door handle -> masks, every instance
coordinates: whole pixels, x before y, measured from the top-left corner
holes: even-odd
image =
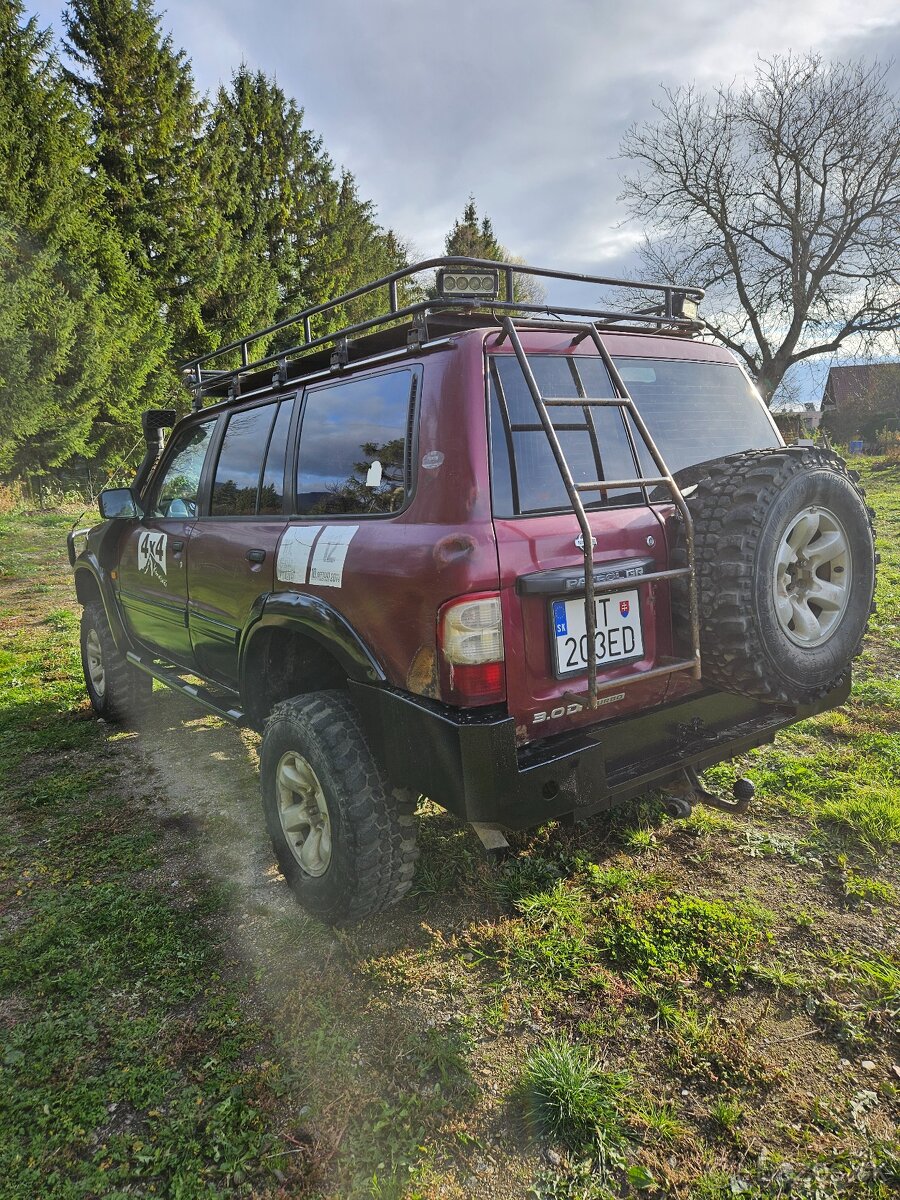
[[[246,552],[247,559],[253,563],[262,563],[266,557],[266,551],[263,549],[251,549]]]
[[[185,543],[183,539],[173,539],[172,546],[173,552],[177,553],[182,551],[184,547]]]

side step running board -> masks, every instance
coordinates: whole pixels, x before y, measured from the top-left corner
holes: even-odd
[[[218,695],[203,687],[188,683],[173,670],[162,667],[129,650],[125,657],[130,664],[150,675],[172,689],[189,697],[214,714],[236,725],[244,723],[245,717],[243,710],[229,705],[226,697]]]

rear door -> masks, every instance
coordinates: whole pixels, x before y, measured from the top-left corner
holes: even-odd
[[[270,400],[228,415],[219,444],[212,451],[215,461],[211,471],[208,510],[194,525],[190,547],[189,586],[189,621],[192,646],[198,668],[207,677],[230,685],[237,682],[239,639],[259,596],[272,592],[276,546],[287,522],[284,513],[286,451],[295,403],[294,395]]]
[[[489,361],[493,512],[501,574],[509,708],[528,738],[542,737],[597,717],[583,710],[575,698],[586,691],[587,643],[584,626],[584,588],[580,530],[517,360],[510,354],[492,354]],[[594,566],[596,588],[598,683],[609,683],[657,665],[661,655],[669,653],[671,634],[667,584],[639,584],[640,575],[665,568],[667,551],[662,523],[640,489],[582,493],[595,541]],[[619,408],[579,406],[579,397],[613,397],[614,390],[602,361],[597,357],[547,354],[528,356],[544,397],[573,398],[573,405],[548,409],[576,482],[638,476],[633,437]],[[607,689],[599,695],[604,712],[612,716],[660,702],[666,693],[666,679],[657,678],[642,684]]]

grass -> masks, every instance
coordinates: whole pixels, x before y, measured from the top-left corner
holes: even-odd
[[[78,1196],[234,1197],[249,1200],[470,1200],[609,1200],[614,1197],[887,1200],[897,1193],[895,1035],[900,1006],[895,914],[900,890],[900,469],[866,461],[864,478],[877,516],[882,557],[877,611],[847,706],[786,730],[770,745],[706,774],[726,791],[736,773],[753,777],[759,796],[744,819],[698,807],[687,821],[671,821],[654,795],[573,829],[553,825],[513,838],[515,856],[500,866],[488,866],[473,835],[428,803],[421,812],[423,858],[412,895],[390,914],[339,935],[314,924],[294,907],[276,874],[257,810],[254,738],[221,725],[167,692],[158,692],[148,724],[137,730],[99,726],[88,714],[77,655],[78,613],[64,561],[65,514],[23,512],[15,498],[0,508],[0,1193],[11,1200],[73,1200]]]
[[[0,944],[0,1128],[0,1169],[4,1196],[28,1198],[156,1190],[186,1196],[232,1196],[242,1181],[264,1184],[279,1153],[278,1121],[273,1121],[280,1069],[267,1054],[266,1033],[244,1007],[221,944],[210,923],[220,905],[188,860],[176,890],[153,879],[161,864],[163,841],[135,804],[122,797],[115,756],[98,726],[78,712],[76,617],[70,609],[51,609],[40,622],[26,626],[0,661],[0,763],[6,781],[0,849],[5,936]],[[41,522],[60,538],[64,520]],[[289,1176],[302,1185],[303,1172],[291,1165]]]
[[[690,1081],[699,1090],[707,1091],[722,1085],[753,1090],[772,1083],[778,1078],[779,1070],[758,1048],[754,1036],[756,1021],[751,1017],[724,1016],[721,1012],[685,1001],[679,1006],[669,1025],[665,1061],[672,1070],[685,1081]]]
[[[856,668],[852,697],[844,708],[796,725],[780,735],[773,747],[757,751],[747,759],[747,772],[769,803],[808,823],[811,837],[821,849],[848,849],[876,859],[900,842],[900,581],[900,464],[868,461],[861,463],[868,500],[876,509],[876,545],[881,557],[876,586],[876,612],[870,620],[870,635]],[[727,766],[710,771],[709,778],[723,781],[730,775]]]
[[[280,1069],[271,1059],[263,1029],[242,1006],[239,992],[209,921],[218,909],[215,891],[188,873],[177,890],[151,882],[164,852],[163,839],[118,795],[114,765],[95,732],[91,767],[52,769],[41,777],[5,772],[5,831],[1,841],[5,935],[0,946],[0,996],[5,1000],[5,1032],[0,1033],[0,1170],[7,1198],[103,1193],[153,1186],[173,1195],[233,1196],[241,1181],[274,1182],[268,1162],[278,1153],[277,1090]],[[55,754],[70,759],[72,739],[64,724],[55,739]],[[54,741],[49,725],[40,734],[44,755]],[[44,702],[32,704],[31,713],[44,714]]]
[[[743,1106],[737,1101],[724,1097],[716,1100],[710,1107],[710,1119],[718,1130],[730,1136],[734,1136],[744,1115]]]
[[[839,950],[829,949],[821,958],[826,969],[820,977],[819,989],[812,1004],[813,1014],[839,1041],[848,1046],[864,1047],[878,1044],[883,1036],[896,1033],[900,1019],[900,956],[895,952],[862,957]]]
[[[622,1110],[624,1094],[630,1082],[626,1073],[604,1071],[590,1049],[556,1037],[550,1037],[541,1045],[530,1052],[524,1063],[519,1086],[519,1093],[526,1121],[532,1133],[563,1143],[576,1154],[596,1153],[605,1165],[620,1165],[623,1160],[625,1137]]]

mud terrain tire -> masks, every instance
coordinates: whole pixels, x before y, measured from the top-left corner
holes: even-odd
[[[292,698],[276,705],[266,724],[261,752],[260,772],[264,815],[278,865],[302,906],[311,914],[330,925],[349,925],[393,905],[411,886],[416,860],[415,796],[392,787],[372,755],[351,702],[341,691],[324,691]]]
[[[140,717],[152,692],[152,678],[131,665],[116,648],[103,607],[97,602],[85,606],[82,614],[80,630],[81,657],[86,687],[90,701],[96,715],[110,722],[131,723]]]
[[[859,653],[872,605],[876,563],[870,510],[853,474],[836,454],[815,448],[788,448],[735,455],[711,464],[685,499],[694,518],[703,681],[729,691],[777,703],[804,704],[824,696],[846,678],[852,661]],[[678,628],[683,641],[687,628],[686,588],[679,594]]]

